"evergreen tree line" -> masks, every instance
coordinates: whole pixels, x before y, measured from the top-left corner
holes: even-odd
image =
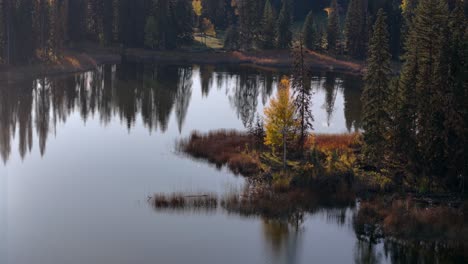
[[[35,60],[46,61],[54,61],[62,52],[64,47],[77,42],[88,41],[96,42],[104,45],[121,44],[127,47],[145,47],[146,38],[145,30],[153,19],[155,28],[151,30],[152,40],[157,48],[166,49],[175,48],[192,40],[192,12],[191,1],[187,0],[0,0],[0,61],[5,64],[26,64]]]
[[[393,58],[398,60],[402,52],[410,21],[414,14],[416,0],[320,0],[314,1],[300,0],[49,0],[0,0],[0,59],[3,64],[25,64],[35,60],[54,61],[62,52],[63,48],[77,42],[92,41],[103,45],[120,44],[126,47],[142,47],[158,49],[170,49],[189,44],[192,40],[192,30],[200,26],[200,21],[205,21],[218,30],[225,30],[225,49],[270,49],[275,48],[286,49],[292,47],[294,36],[293,23],[303,23],[302,32],[306,48],[317,50],[326,50],[335,54],[343,54],[362,59],[366,57],[368,37],[378,9],[382,7],[389,17],[390,50]],[[200,14],[194,13],[193,1],[199,1]],[[454,8],[455,0],[447,0],[450,9]],[[463,9],[466,11],[468,5],[465,0]]]
[[[383,10],[379,11],[369,46],[368,71],[366,75],[366,83],[362,99],[363,104],[364,156],[368,164],[379,171],[389,173],[402,187],[406,184],[419,187],[423,190],[430,191],[439,188],[454,190],[466,190],[465,182],[468,176],[468,35],[463,1],[427,0],[404,1],[404,14],[406,27],[404,29],[405,40],[402,70],[398,77],[393,77],[390,67],[391,54],[390,49],[388,18]]]

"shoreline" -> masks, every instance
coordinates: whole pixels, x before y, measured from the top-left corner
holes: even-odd
[[[272,50],[268,51],[246,52],[232,51],[234,52],[214,51],[191,52],[182,50],[172,51],[153,51],[141,49],[127,49],[125,53],[125,60],[138,63],[152,62],[180,64],[184,63],[203,64],[210,64],[241,65],[271,69],[281,69],[290,68],[292,63],[292,59],[289,51],[285,50],[276,51]],[[112,48],[92,47],[94,48],[70,49],[65,51],[62,58],[57,62],[52,64],[42,63],[20,66],[0,66],[0,83],[13,83],[37,78],[43,76],[55,76],[69,74],[91,70],[102,64],[117,64],[122,62],[122,57],[119,53],[119,48]],[[321,54],[312,51],[308,51],[305,60],[308,67],[313,70],[322,71],[332,71],[355,75],[363,75],[365,68],[363,63],[336,59],[327,55]]]

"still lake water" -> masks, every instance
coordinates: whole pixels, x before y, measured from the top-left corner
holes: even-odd
[[[286,72],[269,72],[245,67],[199,66],[194,65],[176,66],[134,65],[103,66],[99,70],[65,77],[47,78],[0,86],[0,264],[26,264],[205,263],[387,263],[421,259],[423,252],[386,242],[372,244],[357,240],[351,221],[356,207],[335,207],[329,205],[305,216],[303,224],[298,228],[279,222],[257,217],[246,217],[226,212],[220,208],[214,211],[182,212],[158,211],[148,204],[147,197],[155,193],[189,192],[207,192],[221,194],[242,189],[245,183],[244,178],[202,162],[195,161],[176,152],[176,142],[190,135],[193,130],[204,132],[220,129],[244,130],[275,93],[277,80]],[[343,133],[358,130],[361,125],[360,90],[363,82],[357,77],[333,73],[315,73],[311,81],[314,94],[313,107],[315,131],[321,133]]]

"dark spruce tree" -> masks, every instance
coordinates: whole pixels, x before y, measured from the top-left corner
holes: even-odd
[[[113,25],[114,19],[113,0],[102,0],[104,1],[103,6],[103,43],[106,45],[110,45],[113,41]]]
[[[306,48],[313,50],[317,50],[319,46],[320,41],[315,22],[314,21],[313,13],[314,12],[310,11],[307,16],[303,26],[302,33],[304,40],[304,44]]]
[[[84,39],[86,27],[86,0],[69,0],[68,19],[68,33],[67,33],[69,37],[72,42],[78,42]]]
[[[238,29],[239,31],[241,48],[245,49],[249,49],[253,48],[253,45],[258,42],[261,20],[261,12],[264,6],[260,3],[263,1],[253,0],[237,0],[238,24]]]
[[[445,109],[447,118],[445,131],[443,131],[447,148],[446,152],[448,157],[447,162],[449,177],[446,184],[453,187],[460,183],[456,176],[462,175],[461,190],[465,189],[464,184],[468,175],[468,135],[468,40],[467,23],[464,11],[463,0],[456,0],[454,8],[450,16],[449,23],[449,29],[450,35],[448,44],[449,46],[446,57],[449,63],[448,74],[448,89],[446,92],[448,101],[446,102]]]
[[[270,0],[266,0],[264,10],[263,12],[261,36],[260,37],[260,46],[264,49],[270,49],[274,48],[275,44],[275,15],[274,10],[270,2]]]
[[[3,1],[5,0],[0,0],[0,64],[3,64],[4,62],[4,58],[5,40],[5,32],[4,28],[5,24],[4,22],[4,18],[3,9],[4,11],[3,5]]]
[[[401,31],[401,39],[403,47],[405,47],[407,39],[412,22],[418,2],[420,0],[402,0],[401,5],[402,22]]]
[[[239,50],[240,48],[240,43],[239,38],[240,40],[239,32],[238,28],[235,26],[230,26],[226,31],[224,39],[224,48],[228,50]]]
[[[363,154],[368,163],[377,168],[382,168],[382,163],[385,158],[386,142],[388,133],[387,130],[389,119],[387,104],[390,93],[389,87],[391,72],[390,64],[391,56],[389,49],[389,35],[386,22],[386,17],[384,12],[381,8],[378,12],[376,21],[373,30],[373,34],[369,46],[369,56],[367,64],[367,72],[365,76],[365,87],[362,95],[363,111],[363,137],[364,141]]]
[[[191,2],[184,0],[177,0],[173,5],[171,10],[173,11],[171,20],[173,21],[175,27],[177,39],[176,42],[176,47],[179,47],[183,45],[188,45],[192,43],[193,39],[192,16],[192,9]]]
[[[291,29],[292,21],[291,4],[290,0],[283,0],[283,2],[281,10],[278,19],[276,31],[277,41],[277,48],[282,49],[287,49],[290,47],[292,40],[292,34]]]
[[[305,51],[302,34],[299,38],[299,43],[293,50],[294,63],[293,67],[292,86],[295,96],[294,103],[296,107],[297,115],[300,123],[299,140],[298,144],[302,154],[304,154],[304,147],[309,131],[313,129],[313,120],[314,122],[313,114],[311,110],[312,104],[312,96],[310,75],[305,64]]]
[[[410,27],[406,43],[406,53],[404,57],[405,62],[402,68],[399,87],[402,93],[401,97],[403,98],[399,123],[401,123],[407,134],[399,141],[405,147],[401,150],[407,155],[408,169],[421,180],[425,182],[428,190],[447,176],[448,157],[446,151],[446,138],[443,133],[447,128],[446,120],[450,119],[445,109],[450,100],[448,94],[448,64],[446,58],[448,30],[448,11],[447,4],[442,0],[420,0]]]
[[[327,34],[327,50],[333,53],[337,52],[340,36],[340,22],[339,9],[338,5],[337,0],[332,0],[330,6],[328,10]]]
[[[348,6],[348,10],[345,22],[344,35],[345,33],[345,46],[347,51],[350,56],[357,58],[361,58],[365,57],[367,46],[367,32],[368,28],[367,23],[367,5],[365,5],[363,0],[351,0]]]

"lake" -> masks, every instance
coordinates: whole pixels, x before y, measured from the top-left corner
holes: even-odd
[[[101,66],[98,70],[67,76],[45,78],[0,86],[0,264],[32,264],[201,263],[395,263],[419,261],[423,263],[444,258],[433,251],[385,240],[372,243],[357,239],[353,226],[353,217],[358,207],[353,204],[346,206],[328,204],[304,215],[304,222],[297,227],[285,222],[259,217],[247,217],[218,208],[214,210],[187,211],[155,210],[148,202],[148,197],[156,193],[192,193],[207,192],[221,195],[244,188],[247,181],[223,168],[219,169],[207,163],[192,160],[176,151],[177,141],[187,137],[194,131],[206,132],[221,129],[245,130],[275,94],[277,82],[286,72],[239,66],[125,64]],[[335,73],[312,73],[314,128],[317,133],[345,133],[361,129],[361,107],[360,98],[362,82],[359,77]]]

